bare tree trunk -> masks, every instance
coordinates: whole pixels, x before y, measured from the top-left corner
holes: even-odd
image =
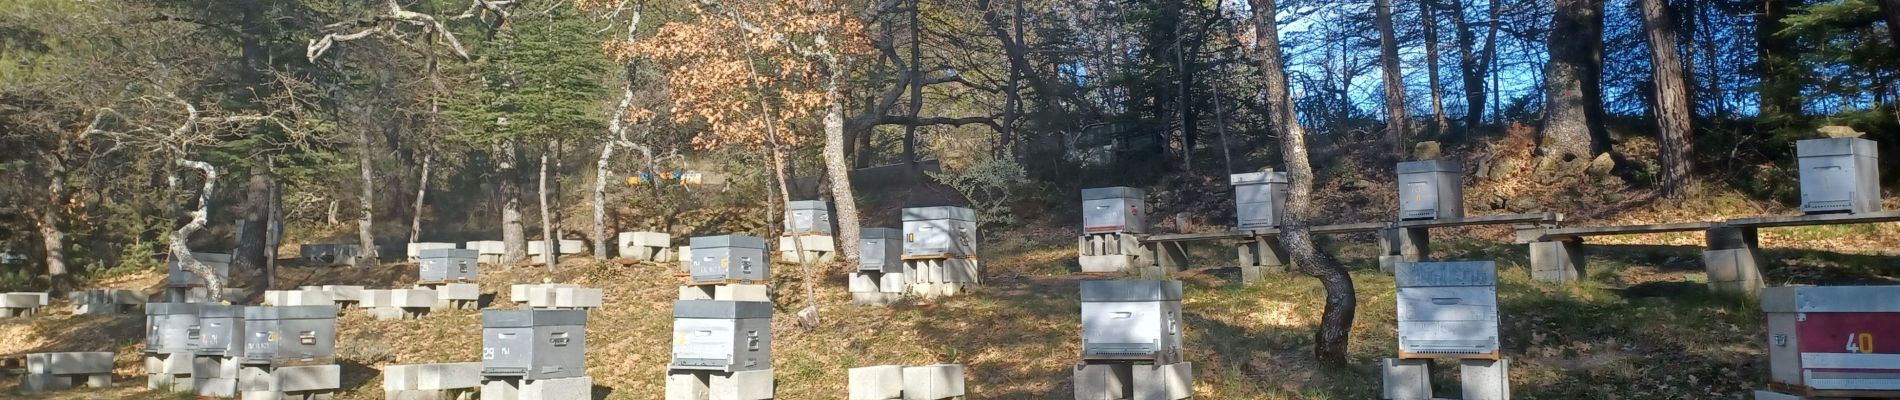
[[[538,191],[539,209],[541,216],[541,224],[544,245],[543,250],[543,261],[548,271],[553,271],[558,263],[559,249],[559,240],[555,236],[549,204],[549,176],[548,172],[549,160],[549,155],[553,150],[554,146],[553,141],[549,140],[540,157],[540,167],[537,177],[539,185]]]
[[[1590,84],[1596,82],[1590,75],[1600,73],[1594,58],[1596,46],[1591,43],[1601,43],[1602,0],[1557,0],[1548,44],[1550,59],[1544,70],[1546,96],[1545,107],[1547,111],[1539,145],[1540,151],[1539,174],[1548,174],[1568,172],[1555,170],[1578,160],[1587,162],[1594,156],[1592,127],[1602,122],[1592,110]]]
[[[1437,0],[1418,0],[1421,16],[1423,38],[1425,42],[1426,60],[1433,117],[1436,135],[1445,135],[1448,131],[1449,125],[1443,104],[1443,92],[1440,85],[1437,25],[1433,4]]]
[[[328,204],[326,216],[326,223],[328,227],[333,227],[339,224],[338,219],[339,202],[333,199]]]
[[[170,234],[168,239],[171,255],[181,268],[203,279],[206,283],[206,289],[211,299],[223,299],[224,278],[216,274],[214,270],[195,259],[188,245],[190,235],[206,226],[210,199],[213,193],[218,175],[216,168],[205,162],[180,158],[175,160],[177,166],[199,169],[204,175],[204,182],[198,198],[198,208],[188,213],[189,219],[187,223]]]
[[[274,160],[266,162],[270,165],[270,172],[273,178],[270,184],[269,194],[270,198],[266,231],[266,259],[261,288],[255,290],[270,290],[275,288],[277,267],[278,252],[282,242],[283,230],[282,184],[275,179]]]
[[[838,86],[843,77],[841,72],[835,72],[827,91],[829,100],[824,119],[826,142],[823,153],[831,187],[833,206],[836,212],[838,225],[837,234],[836,259],[842,261],[844,265],[855,265],[858,257],[860,217],[855,200],[854,190],[849,177],[849,167],[846,163],[843,148],[844,121],[843,116],[843,99]]]
[[[1375,0],[1375,22],[1379,31],[1381,47],[1381,63],[1383,71],[1385,107],[1386,111],[1386,130],[1392,147],[1390,153],[1402,160],[1407,152],[1406,140],[1409,136],[1409,116],[1406,107],[1404,82],[1399,64],[1398,46],[1394,31],[1391,0]]]
[[[432,164],[432,152],[425,152],[421,167],[419,183],[417,187],[417,196],[414,203],[411,228],[408,243],[415,243],[419,241],[422,221],[423,209],[427,192]]]
[[[1792,13],[1799,0],[1760,0],[1761,6],[1755,15],[1759,85],[1759,119],[1767,120],[1770,129],[1786,125],[1802,117],[1804,105],[1799,95],[1801,87],[1799,76],[1809,72],[1801,70],[1796,45],[1793,40],[1777,34],[1786,27],[1782,20]]]
[[[502,142],[497,149],[498,169],[497,173],[503,198],[501,210],[502,240],[504,244],[504,253],[501,261],[505,265],[518,265],[527,261],[527,242],[522,214],[520,210],[522,189],[518,161],[519,153],[515,140],[511,139]]]
[[[910,35],[910,41],[909,45],[910,57],[908,72],[910,83],[910,101],[908,111],[910,122],[906,124],[903,143],[905,162],[912,165],[916,162],[915,144],[918,127],[917,119],[921,111],[923,103],[922,91],[924,84],[923,70],[921,66],[921,28],[919,19],[921,0],[912,0],[908,16],[908,27]]]
[[[606,260],[608,235],[605,226],[605,210],[607,177],[610,173],[608,166],[616,146],[614,139],[610,138],[603,144],[601,154],[596,163],[596,180],[593,192],[593,219],[592,223],[594,246],[593,253],[595,261],[602,261]]]
[[[64,168],[55,168],[48,185],[46,209],[39,213],[38,229],[43,241],[47,274],[52,282],[53,292],[62,292],[67,289],[66,284],[69,277],[64,255],[64,234],[61,228],[65,204],[64,196],[66,183]]]
[[[1215,122],[1214,127],[1219,137],[1224,164],[1224,169],[1229,175],[1234,172],[1233,162],[1231,154],[1231,145],[1225,128],[1226,122],[1224,115],[1225,109],[1222,100],[1224,94],[1223,83],[1226,78],[1217,76],[1212,79],[1214,87],[1214,92],[1210,98],[1213,103],[1215,115]]]
[[[373,236],[373,201],[375,188],[372,171],[372,156],[371,143],[367,127],[360,127],[357,144],[359,153],[359,168],[362,181],[358,227],[359,244],[361,252],[355,266],[359,268],[374,266],[379,259]]]
[[[1504,0],[1490,0],[1489,17],[1485,44],[1483,50],[1483,63],[1479,65],[1481,71],[1472,72],[1481,88],[1484,75],[1476,74],[1489,74],[1491,86],[1494,90],[1501,88],[1500,77],[1500,70],[1497,65],[1497,35],[1500,29],[1502,7],[1501,2]],[[1501,108],[1502,94],[1491,96],[1491,112],[1495,121],[1502,122]],[[1473,107],[1482,112],[1485,92],[1479,89],[1479,104]],[[1474,118],[1472,122],[1482,122]]]
[[[266,162],[257,157],[246,182],[244,202],[241,209],[242,217],[239,221],[241,225],[237,231],[237,243],[232,259],[231,271],[254,271],[262,274],[267,260],[268,218],[270,189],[273,179],[269,174]]]
[[[1356,289],[1345,267],[1329,255],[1320,251],[1312,240],[1308,227],[1310,219],[1318,213],[1311,202],[1313,173],[1307,157],[1303,129],[1296,118],[1283,65],[1277,30],[1275,0],[1249,0],[1253,7],[1259,69],[1262,74],[1271,129],[1281,140],[1281,153],[1288,170],[1290,186],[1286,204],[1289,213],[1282,217],[1281,238],[1296,266],[1301,272],[1319,279],[1327,292],[1321,324],[1315,335],[1314,355],[1320,362],[1333,365],[1344,365],[1347,360],[1349,336],[1356,307]]]
[[[1466,111],[1464,122],[1466,131],[1476,129],[1482,122],[1486,97],[1484,77],[1485,69],[1478,56],[1475,34],[1467,20],[1465,0],[1451,0],[1451,5],[1447,11],[1453,23],[1459,60],[1459,68],[1465,97]],[[1499,0],[1491,0],[1494,11]],[[1494,38],[1495,28],[1492,32]]]
[[[1674,25],[1664,0],[1641,0],[1643,20],[1651,54],[1656,94],[1656,113],[1660,139],[1659,152],[1663,193],[1667,198],[1681,198],[1688,189],[1692,148],[1691,136],[1693,131],[1688,101],[1690,97],[1683,71],[1684,66],[1679,59]]]
[[[632,144],[626,135],[626,118],[632,104],[635,94],[634,88],[637,81],[635,60],[630,59],[623,65],[624,77],[623,96],[610,114],[609,127],[609,137],[605,138],[597,165],[593,207],[594,253],[596,261],[604,261],[608,250],[608,233],[605,226],[606,204],[606,189],[608,177],[611,173],[609,166],[616,146]],[[627,30],[625,38],[630,42],[635,39],[635,34],[642,20],[645,2],[643,0],[633,11]],[[648,154],[648,162],[652,163],[652,155]]]

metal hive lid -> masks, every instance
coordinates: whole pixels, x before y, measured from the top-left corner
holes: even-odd
[[[165,315],[186,314],[197,315],[199,311],[201,304],[197,303],[149,303],[145,305],[145,310],[147,315]]]
[[[787,208],[790,210],[828,210],[829,206],[827,202],[822,200],[801,200],[799,201],[792,201],[787,203]]]
[[[1884,286],[1800,286],[1764,288],[1760,294],[1762,311],[1771,313],[1810,312],[1900,312],[1900,286],[1886,285]]]
[[[937,206],[933,207],[903,208],[902,213],[902,221],[917,221],[947,219],[969,221],[975,221],[975,214],[973,210],[965,207],[947,206]]]
[[[719,319],[771,318],[773,307],[771,302],[739,301],[709,300],[679,300],[675,302],[674,318]]]
[[[888,228],[860,228],[860,239],[890,239],[895,240],[902,238],[902,232],[900,229]]]
[[[248,307],[243,310],[243,317],[248,320],[277,320],[300,319],[335,319],[337,312],[337,307],[333,305],[307,305],[303,306],[262,306]]]
[[[1097,281],[1081,281],[1081,296],[1083,302],[1118,302],[1141,301],[1179,301],[1182,297],[1182,286],[1180,281],[1172,280],[1163,281],[1151,280],[1097,280]]]
[[[1254,184],[1285,183],[1289,183],[1287,172],[1257,172],[1233,174],[1230,175],[1230,185],[1247,185]]]
[[[419,258],[479,258],[479,251],[476,249],[465,249],[440,248],[436,249],[424,249],[419,251]]]
[[[689,239],[689,246],[695,249],[703,249],[723,247],[733,247],[762,249],[766,248],[766,242],[760,238],[746,235],[736,234],[728,234],[730,235],[708,236],[693,237]]]
[[[1798,157],[1805,157],[1839,155],[1866,155],[1871,156],[1877,154],[1876,142],[1862,138],[1824,138],[1801,140],[1796,142],[1797,152]]]
[[[1141,199],[1145,197],[1145,190],[1131,187],[1119,187],[1110,187],[1082,189],[1081,194],[1082,200],[1115,199]]]
[[[484,310],[482,314],[482,326],[489,328],[502,328],[548,326],[585,326],[587,319],[587,312],[583,310]]]
[[[1440,172],[1461,172],[1461,166],[1457,161],[1442,159],[1434,159],[1432,160],[1427,160],[1407,161],[1398,163],[1396,168],[1398,174]]]
[[[243,318],[246,309],[250,306],[238,305],[214,304],[203,304],[199,306],[199,314],[201,318]]]
[[[1396,267],[1395,278],[1399,287],[1495,286],[1497,282],[1497,271],[1494,261],[1459,261],[1457,262],[1411,262],[1401,263]]]

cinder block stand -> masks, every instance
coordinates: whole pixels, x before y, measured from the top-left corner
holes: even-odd
[[[1387,358],[1382,361],[1383,389],[1381,399],[1394,400],[1434,400],[1430,380],[1430,370],[1434,361],[1430,359],[1409,359]],[[1460,386],[1463,400],[1510,400],[1508,359],[1458,359]]]
[[[1243,283],[1257,282],[1270,273],[1283,273],[1289,270],[1292,266],[1289,254],[1276,236],[1257,236],[1249,240],[1242,240],[1236,244],[1237,262],[1241,270]]]
[[[981,283],[980,261],[975,258],[939,257],[938,258],[903,259],[904,267],[902,274],[909,288],[905,292],[924,298],[931,298],[957,295],[967,288]]]
[[[240,398],[244,400],[265,400],[296,399],[315,400],[332,398],[340,387],[340,366],[335,364],[292,366],[247,365],[241,367],[237,383]]]
[[[1750,227],[1736,227],[1719,225],[1706,231],[1705,237],[1707,248],[1703,253],[1703,261],[1707,272],[1709,289],[1718,292],[1737,292],[1754,294],[1765,286],[1760,273],[1759,238],[1757,229]]]
[[[193,353],[147,353],[144,362],[148,389],[166,391],[178,393],[195,393],[195,383],[192,375],[193,369],[192,365]]]
[[[473,283],[430,282],[432,283],[419,283],[415,289],[433,290],[436,294],[436,303],[433,309],[479,309],[481,292],[479,286]]]
[[[1119,273],[1130,272],[1136,268],[1153,264],[1148,253],[1133,234],[1115,232],[1082,235],[1078,237],[1078,248],[1080,271],[1087,273]]]
[[[1584,277],[1586,266],[1583,250],[1583,239],[1574,237],[1555,240],[1532,242],[1529,246],[1532,279],[1546,282],[1561,283],[1573,283]]]
[[[775,395],[775,382],[773,370],[769,369],[729,372],[673,369],[668,371],[665,393],[665,400],[760,400],[773,399]]]
[[[1086,362],[1075,365],[1073,372],[1076,400],[1176,400],[1189,398],[1192,394],[1192,367],[1190,362],[1181,362],[1172,364]]]
[[[908,285],[905,273],[897,272],[890,273],[871,271],[861,271],[848,274],[848,288],[854,304],[874,306],[885,306],[901,300]]]
[[[1416,262],[1430,260],[1430,241],[1429,228],[1405,228],[1381,229],[1378,233],[1382,251],[1380,262],[1381,271],[1392,274],[1399,262]]]
[[[777,249],[778,253],[774,260],[781,263],[794,264],[801,262],[797,251],[800,247],[794,247],[795,244],[801,246],[805,253],[804,262],[820,264],[833,262],[836,251],[834,236],[824,235],[805,234],[794,236],[785,236],[779,238]]]
[[[113,381],[112,366],[113,352],[67,352],[65,353],[35,353],[27,355],[27,371],[22,377],[21,389],[28,392],[34,392],[69,389],[81,385],[95,388],[111,386]]]

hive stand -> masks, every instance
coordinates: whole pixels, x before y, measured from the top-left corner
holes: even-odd
[[[760,284],[724,284],[722,285],[711,285],[683,286],[679,288],[679,300],[713,300],[770,302],[768,286]]]
[[[73,306],[73,315],[120,314],[141,306],[147,302],[145,296],[138,292],[118,289],[96,289],[69,293],[69,299]]]
[[[195,393],[195,383],[192,375],[193,369],[192,362],[194,357],[191,352],[161,353],[148,352],[144,358],[144,368],[148,377],[147,384],[148,389],[167,391],[178,393]]]
[[[668,371],[665,390],[665,400],[765,400],[775,398],[775,387],[773,370],[765,369],[744,371],[724,372],[673,369]]]
[[[479,362],[452,363],[389,365],[383,368],[383,387],[386,400],[471,400],[480,393],[482,387],[481,370],[483,365]]]
[[[603,290],[598,288],[585,288],[570,284],[533,284],[521,285],[511,285],[511,297],[513,301],[532,309],[575,309],[590,310],[600,308],[603,304]]]
[[[1085,234],[1077,238],[1080,271],[1087,273],[1136,273],[1139,269],[1155,265],[1154,256],[1150,250],[1141,246],[1139,237],[1132,233],[1113,232]]]
[[[465,243],[463,248],[477,250],[478,254],[477,260],[479,264],[497,265],[501,263],[501,258],[505,252],[505,244],[500,241],[471,241]]]
[[[1430,380],[1431,359],[1409,359],[1387,358],[1382,361],[1383,389],[1381,399],[1392,400],[1434,400]],[[1463,400],[1510,400],[1510,393],[1508,360],[1460,359],[1459,364],[1459,378]]]
[[[665,263],[677,261],[675,253],[671,246],[671,235],[667,233],[641,231],[643,232],[620,232],[617,236],[617,249],[619,257],[645,262]]]
[[[1518,225],[1520,229],[1534,229],[1538,227],[1554,226],[1562,222],[1563,214],[1546,212],[1544,213],[1532,213],[1398,221],[1379,233],[1382,252],[1380,259],[1380,267],[1383,272],[1392,273],[1399,263],[1426,261],[1430,261],[1430,236],[1429,232],[1430,228],[1488,225]]]
[[[13,292],[0,294],[0,317],[22,317],[37,314],[40,307],[47,305],[48,294],[44,292]]]
[[[443,242],[416,242],[414,243],[408,243],[406,247],[406,259],[413,261],[421,259],[422,250],[445,249],[457,249],[456,244]]]
[[[113,352],[66,352],[64,353],[34,353],[26,355],[27,374],[22,375],[22,390],[32,392],[68,389],[80,385],[96,388],[111,386],[113,377],[112,370]]]
[[[553,262],[558,263],[560,257],[573,255],[577,255],[583,252],[584,244],[579,240],[557,240],[556,256]],[[549,263],[549,259],[545,256],[547,245],[545,240],[528,241],[528,254],[532,263],[545,265]]]
[[[966,395],[964,369],[961,364],[936,364],[919,366],[884,365],[849,369],[848,400],[926,400],[961,399]]]
[[[391,289],[389,290],[364,290],[361,305],[374,318],[380,320],[394,320],[419,319],[427,315],[439,304],[437,291],[426,289]]]
[[[415,289],[430,290],[436,292],[436,303],[432,308],[437,309],[479,309],[481,293],[479,286],[474,283],[464,283],[435,282],[431,283],[418,283]]]
[[[292,366],[283,367],[263,365],[245,365],[241,367],[237,383],[240,399],[247,400],[304,399],[312,400],[332,398],[341,386],[340,366],[335,364]]]
[[[852,296],[852,302],[859,305],[882,306],[893,304],[901,300],[910,284],[905,273],[899,272],[888,273],[861,271],[847,274],[848,289]]]
[[[963,258],[943,256],[927,256],[917,257],[907,256],[903,258],[904,270],[899,278],[903,278],[908,288],[905,292],[924,298],[933,298],[945,296],[953,296],[964,292],[967,288],[981,283],[980,262],[975,257]],[[880,292],[882,289],[883,282],[880,280]]]
[[[1189,398],[1192,394],[1192,366],[1190,362],[1180,362],[1171,364],[1086,362],[1075,365],[1073,373],[1076,400],[1176,400]]]
[[[834,261],[836,251],[835,240],[834,236],[804,233],[780,237],[777,244],[777,252],[776,261],[788,264],[796,264],[802,262],[817,264],[825,264]],[[804,256],[801,260],[798,251],[801,247],[804,252]]]

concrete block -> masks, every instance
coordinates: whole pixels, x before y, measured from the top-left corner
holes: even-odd
[[[74,387],[74,381],[76,377],[67,375],[37,374],[27,374],[22,376],[21,383],[21,390],[25,392],[39,392],[70,389]]]
[[[336,300],[327,292],[323,291],[319,288],[313,289],[302,289],[294,291],[290,291],[287,295],[290,303],[285,305],[305,306],[312,305],[334,305]]]
[[[1582,248],[1583,242],[1579,239],[1533,242],[1529,246],[1532,278],[1545,282],[1568,283],[1575,282],[1584,276],[1586,266]]]
[[[109,373],[90,374],[85,376],[86,386],[90,388],[101,388],[113,386],[114,374],[107,372]]]
[[[1754,250],[1746,247],[1737,249],[1709,250],[1703,251],[1703,259],[1707,272],[1709,288],[1713,291],[1724,291],[1754,293],[1760,290],[1764,285],[1758,266],[1759,260]]]
[[[1078,258],[1081,272],[1094,273],[1115,273],[1124,272],[1137,266],[1135,256],[1127,255],[1083,255]]]
[[[1159,365],[1147,364],[1132,365],[1133,400],[1176,400],[1185,399],[1192,394],[1192,363],[1182,362],[1180,363]]]
[[[385,392],[409,390],[416,390],[419,385],[419,371],[422,364],[396,365],[396,364],[387,365],[382,369],[383,385]]]
[[[580,377],[536,380],[504,379],[490,380],[482,383],[481,398],[485,400],[495,399],[506,400],[558,400],[591,399],[592,381],[590,377],[582,376]]]
[[[481,376],[482,362],[463,362],[457,363],[420,364],[417,374],[417,389],[426,390],[444,390],[475,389],[481,386]]]
[[[472,241],[466,243],[464,248],[477,250],[478,254],[489,255],[500,255],[505,253],[505,243],[501,241]]]
[[[113,352],[60,352],[58,353],[36,353],[26,354],[27,374],[79,375],[84,374],[110,373],[113,365]]]
[[[713,287],[709,286],[682,286],[678,288],[679,300],[713,300]]]
[[[592,309],[601,307],[603,303],[603,289],[597,288],[556,288],[554,292],[554,301],[553,306],[557,308],[577,308]]]
[[[1429,400],[1433,398],[1429,372],[1431,359],[1409,359],[1387,358],[1382,360],[1383,392],[1381,399],[1392,400]]]
[[[389,291],[391,300],[390,306],[402,308],[430,308],[436,305],[438,297],[437,291],[428,289],[394,289]]]
[[[241,370],[240,360],[236,358],[217,356],[195,356],[192,361],[192,375],[195,379],[218,378],[237,378]]]
[[[1786,394],[1767,390],[1757,390],[1753,392],[1753,400],[1848,400],[1847,398],[1833,397],[1812,397]]]
[[[329,293],[335,302],[362,302],[365,290],[364,286],[346,285],[323,285],[320,289]]]
[[[240,393],[237,389],[237,378],[203,378],[193,377],[195,393],[199,396],[204,397],[226,398],[237,397]]]
[[[892,304],[902,299],[902,294],[881,292],[850,292],[853,304],[872,306],[884,306]]]
[[[408,314],[403,308],[390,306],[383,307],[367,308],[367,312],[372,319],[385,321],[394,320],[403,320]]]
[[[727,374],[711,373],[709,381],[709,400],[762,400],[773,399],[775,395],[775,384],[773,370],[769,369],[738,371]]]
[[[881,365],[848,369],[848,386],[849,400],[888,400],[900,398],[904,392],[904,367],[899,365]]]
[[[677,272],[684,273],[690,273],[690,268],[692,256],[691,246],[679,246],[675,252],[675,256],[679,263]]]
[[[769,291],[767,286],[762,284],[729,284],[727,285],[715,285],[713,299],[727,301],[749,301],[770,302]]]
[[[369,289],[367,290],[362,290],[359,299],[359,307],[367,308],[371,309],[385,307],[393,307],[392,291],[385,289]]]
[[[879,276],[865,273],[850,273],[848,276],[848,291],[856,293],[861,292],[878,292],[878,280]]]
[[[340,366],[334,364],[322,365],[271,368],[266,366],[248,365],[241,368],[238,379],[238,390],[248,395],[252,392],[287,393],[292,392],[331,391],[340,388]]]
[[[1460,361],[1460,382],[1464,400],[1510,400],[1510,392],[1508,359],[1490,360],[1465,359]]]
[[[189,376],[193,372],[192,361],[193,354],[188,353],[156,353],[145,356],[145,371],[149,374],[176,374]]]
[[[193,378],[188,374],[172,374],[152,373],[147,375],[147,388],[153,390],[166,391],[176,393],[195,393],[195,383]]]
[[[965,383],[964,370],[962,364],[936,364],[932,365],[908,367],[903,368],[904,400],[934,400],[951,398],[965,395]]]
[[[125,305],[110,303],[73,303],[72,315],[108,315],[121,313],[123,308],[128,307]]]
[[[669,371],[666,379],[665,400],[707,400],[710,396],[709,373],[696,371]]]
[[[1396,271],[1397,265],[1406,262],[1404,257],[1395,255],[1385,255],[1379,257],[1379,263],[1380,271],[1387,274],[1392,274]]]
[[[406,257],[411,260],[419,259],[421,250],[434,249],[453,249],[457,246],[453,243],[430,242],[419,242],[415,243],[408,243],[406,249]]]
[[[1073,376],[1076,400],[1125,400],[1132,387],[1132,369],[1126,364],[1077,364],[1074,368]]]
[[[37,308],[46,304],[46,293],[40,292],[36,293],[32,292],[11,292],[0,296],[0,308],[32,309]]]
[[[478,301],[480,297],[480,289],[477,284],[469,283],[447,283],[449,284],[435,285],[432,290],[436,291],[437,300],[472,301]],[[421,286],[417,289],[423,289]]]
[[[895,273],[885,273],[879,279],[878,288],[880,292],[891,295],[901,295],[907,289],[905,283],[907,280],[905,273],[897,272]]]

